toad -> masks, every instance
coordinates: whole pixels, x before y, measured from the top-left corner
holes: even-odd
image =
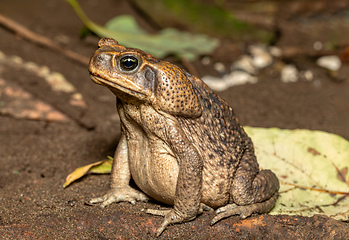
[[[158,237],[169,224],[181,223],[195,219],[205,209],[216,209],[211,225],[224,218],[235,215],[245,218],[254,213],[266,213],[272,209],[278,197],[279,182],[275,174],[269,170],[260,170],[254,152],[253,143],[240,124],[231,107],[211,90],[204,82],[180,68],[168,62],[159,60],[143,51],[119,45],[117,41],[111,38],[102,38],[98,44],[98,48],[89,62],[89,73],[94,82],[108,87],[117,98],[117,109],[121,122],[121,138],[116,149],[111,174],[110,190],[103,196],[91,200],[90,204],[99,203],[103,207],[115,202],[126,202],[147,201],[151,198],[163,203],[173,206],[173,208],[164,210],[146,210],[151,214],[163,216],[164,220],[156,233]],[[140,190],[129,186],[132,178]]]

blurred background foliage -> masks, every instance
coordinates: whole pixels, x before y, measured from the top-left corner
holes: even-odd
[[[193,32],[199,32],[221,37],[229,37],[238,40],[248,41],[251,40],[260,41],[266,43],[271,41],[274,37],[274,32],[251,23],[245,19],[240,19],[235,16],[234,12],[227,10],[223,4],[226,1],[213,1],[181,0],[165,0],[161,1],[151,0],[132,0],[134,6],[144,15],[154,23],[160,27],[173,26]],[[256,12],[264,12],[276,8],[269,4],[264,3],[262,4],[253,4],[251,3],[249,11]],[[265,21],[269,17],[265,16]]]

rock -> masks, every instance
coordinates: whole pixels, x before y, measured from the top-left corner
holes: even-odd
[[[338,56],[334,55],[329,55],[331,56],[325,56],[318,58],[316,62],[317,64],[317,65],[332,71],[338,71],[340,68],[342,64],[341,61]]]
[[[281,71],[281,81],[287,83],[292,82],[296,82],[298,79],[298,72],[297,68],[293,65],[292,64],[288,64],[283,67]]]

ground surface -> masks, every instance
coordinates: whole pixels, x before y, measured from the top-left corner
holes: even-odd
[[[0,64],[0,78],[15,88],[19,86],[35,98],[48,104],[59,110],[73,120],[64,123],[21,119],[7,115],[0,115],[0,239],[151,239],[162,220],[160,217],[149,216],[141,212],[142,208],[157,207],[156,203],[137,203],[134,207],[127,203],[114,204],[103,210],[97,207],[89,206],[84,203],[93,197],[100,196],[108,189],[109,176],[89,175],[63,191],[62,185],[67,174],[78,167],[101,160],[108,155],[112,155],[120,136],[119,121],[114,108],[115,100],[113,95],[105,88],[95,85],[89,78],[86,66],[76,63],[49,49],[40,47],[0,27],[0,50],[8,56],[17,55],[25,61],[48,66],[50,70],[63,74],[82,95],[86,103],[86,108],[71,106],[68,94],[52,91],[42,79],[29,71],[5,64]],[[232,106],[244,125],[268,127],[316,129],[338,134],[349,140],[349,75],[345,75],[340,81],[334,81],[326,72],[315,65],[311,58],[294,58],[289,60],[313,71],[317,81],[299,81],[295,83],[281,83],[278,75],[266,70],[260,74],[260,80],[257,84],[234,87],[219,93]],[[169,227],[160,238],[197,239],[221,238],[254,239],[277,238],[282,235],[284,239],[339,239],[349,235],[348,224],[325,217],[317,216],[313,218],[263,215],[241,220],[237,217],[231,217],[209,228],[209,222],[212,217],[212,213],[205,213],[194,221]],[[47,36],[65,47],[88,57],[92,54],[99,38],[93,36],[83,41],[77,37],[82,24],[71,8],[64,1],[54,0],[49,1],[41,0],[21,1],[0,1],[0,12],[37,33]],[[126,1],[104,1],[90,0],[81,2],[83,8],[92,19],[102,24],[115,15],[123,13],[137,14]],[[300,32],[302,21],[295,20],[290,23],[280,22],[286,33],[280,40],[280,45],[294,44],[308,45],[314,38],[307,42],[297,41],[302,35],[291,35],[296,31]],[[221,48],[214,55],[215,60],[220,59],[224,62],[231,57],[223,54],[228,52]],[[207,70],[198,61],[195,65],[200,76],[204,75]],[[319,33],[319,24],[323,19],[311,16],[313,24],[317,24],[315,35]],[[231,43],[225,40],[224,45],[228,50]],[[145,27],[150,28],[141,18],[137,17]]]

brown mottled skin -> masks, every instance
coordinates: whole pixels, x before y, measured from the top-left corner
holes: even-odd
[[[165,216],[164,220],[157,232],[158,236],[169,224],[190,221],[204,210],[212,208],[217,209],[211,224],[229,216],[239,214],[243,219],[256,212],[267,213],[274,205],[278,196],[279,182],[274,173],[269,170],[260,170],[254,153],[253,143],[239,124],[233,110],[202,81],[169,62],[161,61],[137,49],[125,48],[110,38],[102,38],[99,42],[99,47],[90,60],[89,69],[92,80],[97,83],[108,87],[117,96],[117,109],[120,116],[122,135],[115,154],[111,177],[111,189],[103,197],[92,199],[90,203],[100,203],[104,207],[114,202],[127,201],[133,203],[137,201],[147,201],[149,197],[173,206],[171,210],[146,210],[151,214]],[[141,191],[131,188],[129,184],[131,177]]]

